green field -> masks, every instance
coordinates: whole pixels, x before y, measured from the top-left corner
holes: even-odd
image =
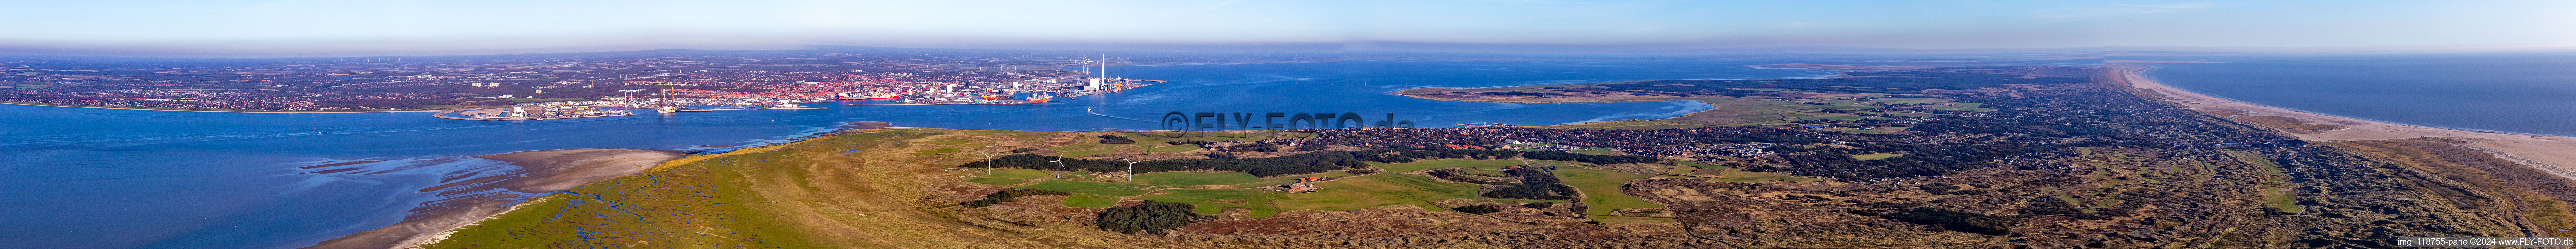
[[[995,185],[1010,185],[1025,181],[1025,179],[994,178],[983,177],[976,177],[967,181],[971,182]]]
[[[1857,160],[1875,160],[1901,156],[1905,154],[1891,153],[1879,153],[1877,154],[1852,155],[1849,156]]]
[[[1474,197],[1477,188],[1473,184],[1437,182],[1422,176],[1398,174],[1377,174],[1366,176],[1352,177],[1318,183],[1323,189],[1312,193],[1287,193],[1273,194],[1272,203],[1280,210],[1314,209],[1327,210],[1344,210],[1404,204],[1414,204],[1425,209],[1436,211],[1446,211],[1429,203],[1442,200]]]
[[[1391,172],[1408,172],[1453,167],[1461,167],[1485,169],[1499,169],[1509,166],[1519,166],[1523,162],[1519,160],[1479,160],[1457,159],[1439,159],[1435,160],[1379,165],[1379,167]]]
[[[1263,186],[1288,184],[1289,183],[1294,183],[1297,179],[1305,177],[1327,177],[1334,178],[1354,176],[1356,174],[1351,174],[1345,171],[1337,171],[1339,170],[1322,173],[1308,174],[1279,176],[1268,178],[1264,178],[1262,181],[1249,183],[1237,184],[1232,188],[1255,188]]]
[[[1068,180],[1050,180],[1036,184],[1020,187],[1022,189],[1033,189],[1057,191],[1075,193],[1095,194],[1111,196],[1132,196],[1144,194],[1153,189],[1166,188],[1184,188],[1180,186],[1168,186],[1116,183],[1072,181]]]
[[[1200,149],[1197,145],[1191,144],[1187,144],[1183,145],[1161,146],[1153,148],[1153,152],[1163,153],[1174,152],[1183,152]]]
[[[982,177],[1001,178],[1026,179],[1054,176],[1052,172],[1029,169],[1003,169],[999,170],[994,170],[992,175],[985,175]]]
[[[1648,208],[1663,207],[1663,205],[1648,202],[1620,192],[1620,186],[1629,181],[1650,177],[1651,175],[1569,168],[1562,168],[1554,172],[1563,184],[1577,188],[1585,195],[1583,202],[1591,207],[1587,214],[1602,215],[1610,214],[1612,209],[1635,208]]]
[[[1176,189],[1169,189],[1134,198],[1138,200],[1148,200],[1166,202],[1179,202],[1192,204],[1198,206],[1197,212],[1213,214],[1220,213],[1226,208],[1241,208],[1253,210],[1257,213],[1275,213],[1278,209],[1269,204],[1266,194],[1277,193],[1272,191],[1255,189],[1235,190]]]
[[[1206,185],[1232,185],[1257,182],[1262,182],[1262,179],[1243,173],[1225,172],[1221,173],[1205,172],[1161,172],[1157,173],[1140,174],[1135,176],[1135,181],[1129,182],[1137,184],[1176,185],[1187,185],[1191,186]]]
[[[2296,204],[2296,199],[2293,193],[2295,190],[2286,191],[2277,187],[2265,187],[2264,192],[2269,206],[2282,212],[2297,213],[2302,212],[2303,208]]]
[[[1061,204],[1073,207],[1096,208],[1107,208],[1116,205],[1120,199],[1116,197],[1103,196],[1083,194],[1076,194],[1067,197]]]

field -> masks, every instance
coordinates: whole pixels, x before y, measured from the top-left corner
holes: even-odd
[[[1245,173],[1225,172],[1221,173],[1209,172],[1160,172],[1156,173],[1140,174],[1135,176],[1135,181],[1129,182],[1135,184],[1180,185],[1198,186],[1203,185],[1233,185],[1257,182],[1261,182],[1261,179]]]
[[[1053,176],[1053,172],[1028,169],[1002,169],[1000,170],[994,170],[992,175],[984,175],[981,177],[1002,178],[1025,179],[1047,177]]]
[[[1231,207],[1252,210],[1255,217],[1266,217],[1282,210],[1317,209],[1324,210],[1344,210],[1393,205],[1412,204],[1434,211],[1444,210],[1429,204],[1441,200],[1476,197],[1477,191],[1473,184],[1439,182],[1422,176],[1398,174],[1379,174],[1364,176],[1354,176],[1342,171],[1286,176],[1263,179],[1240,173],[1166,172],[1138,175],[1135,183],[1121,183],[1051,180],[1018,188],[1071,192],[1080,196],[1064,201],[1069,206],[1090,205],[1085,207],[1106,205],[1122,198],[1126,199],[1189,203],[1199,206],[1198,213],[1219,213]],[[1295,182],[1297,178],[1310,176],[1337,177],[1341,179],[1315,183],[1323,189],[1310,193],[1289,193],[1251,188]],[[1192,186],[1224,186],[1235,189],[1205,189]]]
[[[980,183],[994,185],[1010,185],[1026,181],[1026,179],[995,178],[983,177],[977,177],[968,180],[968,182]]]
[[[1393,205],[1414,204],[1427,210],[1446,211],[1429,203],[1442,200],[1474,197],[1477,190],[1473,184],[1437,182],[1421,176],[1398,174],[1377,174],[1316,183],[1324,189],[1310,193],[1276,193],[1272,201],[1276,207],[1282,210],[1310,209],[1331,210],[1344,210]]]
[[[1853,159],[1866,161],[1867,160],[1874,160],[1890,158],[1904,155],[1905,154],[1891,153],[1881,153],[1875,154],[1852,155],[1851,156]]]
[[[1612,209],[1635,208],[1650,208],[1663,207],[1663,205],[1648,202],[1620,192],[1620,185],[1629,181],[1647,178],[1652,175],[1635,174],[1607,171],[1567,168],[1562,168],[1554,172],[1563,184],[1577,188],[1585,195],[1583,202],[1591,207],[1587,213],[1594,215],[1606,215],[1611,213]]]
[[[1460,167],[1484,169],[1501,169],[1507,166],[1521,166],[1522,160],[1480,160],[1458,159],[1438,159],[1434,160],[1379,165],[1377,166],[1391,172],[1408,172],[1453,167]]]
[[[1056,179],[1049,170],[948,170],[957,165],[983,160],[971,153],[1024,148],[1057,148],[1138,153],[1143,145],[1102,145],[1070,140],[1099,133],[976,131],[936,129],[893,129],[824,137],[790,144],[746,149],[715,155],[699,155],[665,164],[641,174],[593,183],[568,192],[534,198],[512,211],[466,227],[426,248],[499,248],[624,247],[643,244],[757,248],[900,247],[963,248],[981,246],[1012,248],[1046,248],[1060,246],[1020,241],[962,239],[952,232],[992,228],[947,221],[950,214],[925,209],[963,209],[917,202],[925,192],[909,192],[928,186],[1008,187],[1071,192],[1055,205],[1104,209],[1125,200],[1171,201],[1197,205],[1196,212],[1219,213],[1245,208],[1254,217],[1270,217],[1284,210],[1345,210],[1410,204],[1430,211],[1444,211],[1432,202],[1477,197],[1477,185],[1443,182],[1416,175],[1383,173],[1361,176],[1342,171],[1264,178],[1238,173],[1166,172],[1139,175],[1133,183],[1095,182],[1087,172],[1068,172],[1068,179]],[[1635,175],[1570,175],[1568,181],[1595,198],[1580,200],[1600,208],[1653,206],[1616,193],[1616,183]],[[1454,167],[1489,169],[1520,165],[1521,161],[1440,160],[1383,166],[1420,169]],[[1323,188],[1311,193],[1289,193],[1251,188],[1288,183],[1307,176],[1336,177],[1340,179],[1316,183]],[[1097,231],[1076,223],[1042,224],[1044,235],[1090,240]],[[1662,219],[1601,216],[1604,223],[1668,223]],[[1531,160],[1534,164],[1574,167],[1581,163]],[[797,230],[810,227],[843,227],[848,229],[827,231]],[[1494,199],[1498,202],[1519,203],[1533,200]]]
[[[1355,174],[1351,174],[1345,171],[1337,171],[1339,170],[1322,173],[1295,175],[1290,175],[1265,178],[1258,182],[1246,183],[1234,185],[1232,188],[1255,188],[1263,186],[1279,185],[1293,183],[1299,178],[1308,177],[1331,177],[1335,178],[1344,177],[1355,176]]]
[[[1196,212],[1213,214],[1222,212],[1226,208],[1242,208],[1255,211],[1257,217],[1265,217],[1276,212],[1277,208],[1270,205],[1266,194],[1277,193],[1273,191],[1252,189],[1230,190],[1172,189],[1152,193],[1134,198],[1138,200],[1148,200],[1166,202],[1182,202],[1199,206]]]
[[[1154,189],[1167,188],[1190,188],[1183,186],[1173,186],[1151,185],[1117,183],[1062,180],[1049,180],[1041,183],[1018,187],[1024,189],[1033,189],[1114,196],[1132,196],[1144,194]]]

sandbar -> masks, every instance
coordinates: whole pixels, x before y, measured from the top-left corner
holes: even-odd
[[[478,156],[472,157],[507,162],[522,167],[521,171],[462,180],[419,190],[423,192],[437,192],[436,196],[442,199],[412,209],[401,223],[328,240],[306,248],[329,249],[404,248],[435,240],[442,232],[473,223],[504,212],[524,194],[534,194],[570,190],[576,187],[603,180],[640,173],[661,163],[684,157],[681,153],[661,150],[604,148],[531,151]]]

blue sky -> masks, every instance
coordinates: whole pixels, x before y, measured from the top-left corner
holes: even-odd
[[[1844,47],[1901,49],[2007,49],[2124,46],[2163,47],[2341,47],[2366,46],[2548,45],[2576,41],[2576,1],[2263,1],[2256,2],[2156,1],[1149,1],[754,1],[10,1],[0,7],[0,53],[39,53],[141,55],[366,55],[555,52],[654,49],[792,49],[807,44],[916,47],[1146,50],[1177,48],[1200,50],[1299,51],[1348,49],[1437,50],[1448,47],[1494,50],[1669,50],[1783,47]]]

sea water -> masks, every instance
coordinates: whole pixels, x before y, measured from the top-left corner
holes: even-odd
[[[294,248],[399,222],[407,210],[434,199],[419,189],[451,182],[442,178],[470,174],[505,174],[517,169],[508,163],[476,159],[419,163],[429,159],[551,149],[618,148],[715,151],[781,141],[825,131],[849,121],[886,121],[904,127],[1070,131],[1148,130],[1161,128],[1154,120],[1166,112],[1348,112],[1381,119],[1388,113],[1428,128],[1480,122],[1537,125],[1606,120],[1665,118],[1710,108],[1707,104],[1684,101],[1532,104],[1425,100],[1386,94],[1409,87],[1476,87],[1663,79],[1709,79],[1830,77],[1835,70],[1741,66],[1777,63],[1834,63],[1830,61],[1752,58],[1722,59],[1531,61],[1349,61],[1345,62],[1131,66],[1110,68],[1117,77],[1173,81],[1130,91],[1026,105],[845,106],[832,103],[805,104],[832,109],[721,111],[533,121],[484,121],[437,119],[426,113],[218,113],[0,105],[0,145],[15,150],[0,163],[0,215],[0,239],[6,248]],[[327,173],[297,167],[363,160],[388,160],[363,170]]]
[[[2216,61],[2225,63],[2158,64],[2144,74],[2161,83],[2196,92],[2256,104],[2368,120],[2442,128],[2556,136],[2576,136],[2576,52],[2552,52],[2337,55],[2264,55],[2117,57],[2112,59],[2141,60]]]

